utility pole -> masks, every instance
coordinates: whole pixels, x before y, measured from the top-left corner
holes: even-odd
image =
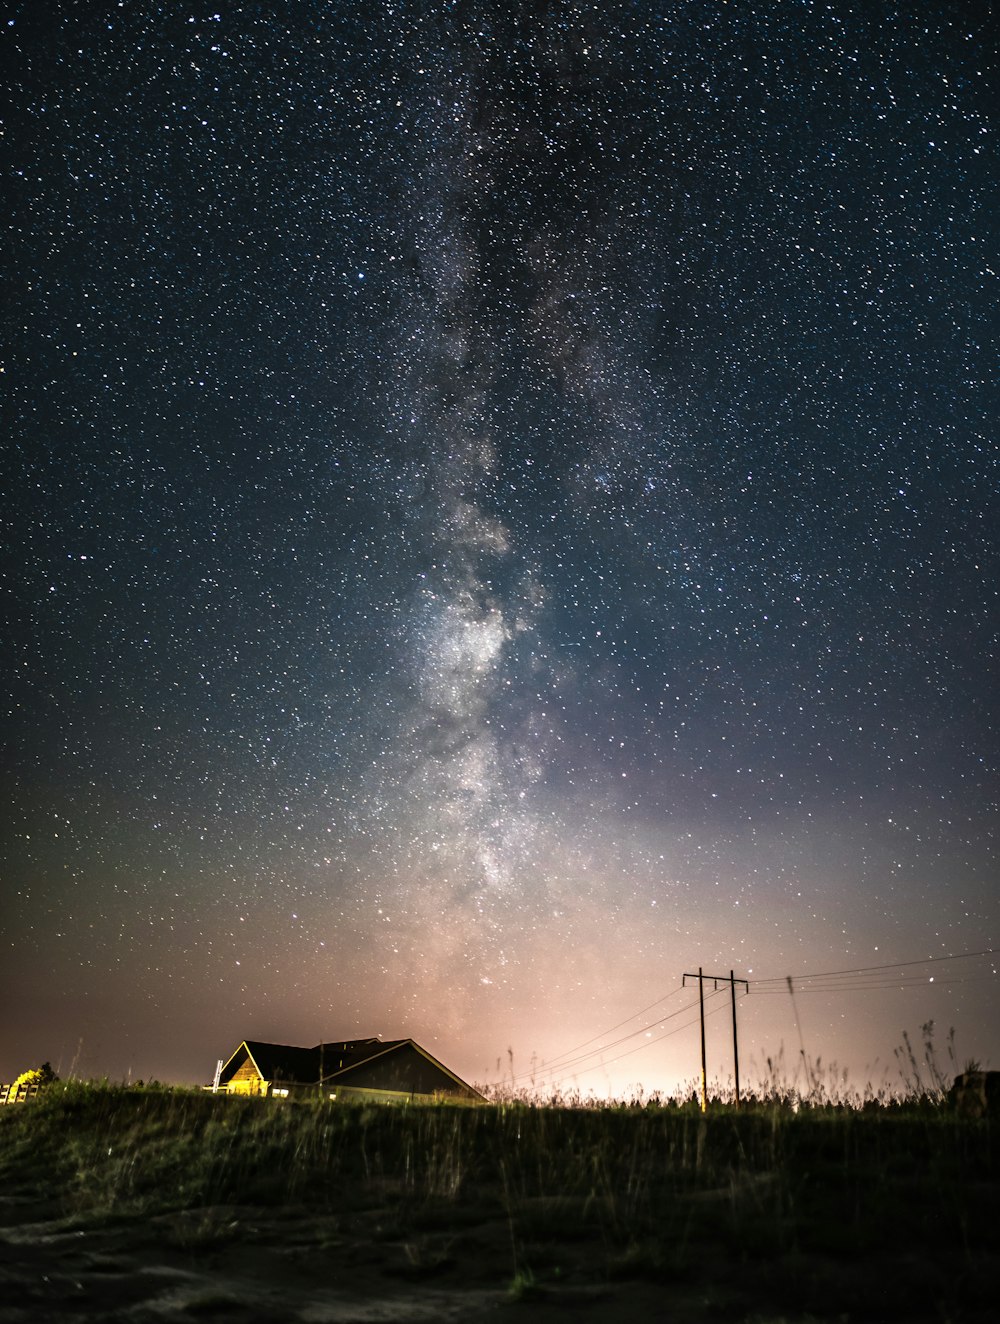
[[[707,1067],[704,1004],[704,983],[702,967],[699,967],[698,978],[700,1021],[701,1075],[701,1105],[703,1114],[707,1109]]]
[[[736,982],[731,968],[729,980],[731,989],[734,1058],[735,1100],[735,1105],[738,1109],[740,1105],[739,1067],[735,987]],[[748,984],[745,980],[745,985],[748,993]]]
[[[733,969],[728,976],[718,976],[704,975],[703,970],[700,966],[697,974],[685,973],[682,980],[682,987],[686,986],[686,979],[698,979],[699,993],[701,1054],[701,1112],[707,1111],[707,1074],[704,996],[704,983],[708,978],[713,981],[714,990],[718,989],[719,984],[729,983],[731,988],[732,1002],[732,1020],[735,1076],[735,1106],[740,1107],[739,1065],[735,986],[741,983],[749,991],[748,981],[735,978]]]

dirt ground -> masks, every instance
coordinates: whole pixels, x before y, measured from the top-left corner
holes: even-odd
[[[0,1227],[0,1322],[7,1324],[52,1320],[129,1320],[137,1322],[193,1317],[250,1324],[285,1320],[313,1324],[381,1324],[388,1321],[467,1321],[485,1315],[522,1321],[559,1318],[686,1321],[719,1318],[695,1292],[667,1293],[659,1286],[640,1283],[588,1284],[570,1267],[566,1284],[534,1293],[530,1285],[512,1288],[510,1234],[507,1225],[486,1223],[457,1233],[422,1234],[415,1242],[387,1238],[377,1214],[346,1233],[334,1219],[313,1216],[307,1211],[224,1207],[156,1217],[147,1222],[75,1229],[53,1219]]]
[[[511,1272],[516,1256],[507,1222],[486,1219],[401,1240],[394,1232],[391,1208],[355,1214],[348,1223],[301,1208],[216,1207],[77,1228],[9,1196],[0,1205],[0,1324],[36,1324],[48,1321],[153,1321],[199,1319],[247,1324],[292,1320],[304,1324],[380,1324],[391,1321],[467,1321],[487,1318],[524,1324],[564,1320],[612,1320],[619,1324],[706,1324],[718,1321],[759,1324],[860,1324],[900,1320],[987,1324],[990,1314],[963,1310],[952,1315],[942,1303],[940,1274],[933,1265],[898,1260],[840,1263],[831,1258],[797,1256],[782,1263],[734,1264],[709,1247],[696,1272],[659,1280],[594,1273],[595,1264],[607,1265],[607,1247],[595,1238],[552,1239],[544,1248],[544,1287]],[[923,1308],[904,1304],[891,1290],[904,1274],[912,1290],[923,1272],[928,1282]],[[789,1308],[790,1279],[800,1279],[802,1308]]]

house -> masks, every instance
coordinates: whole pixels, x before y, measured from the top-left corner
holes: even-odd
[[[384,1041],[373,1038],[319,1044],[311,1048],[244,1040],[219,1070],[217,1086],[219,1092],[277,1098],[317,1096],[333,1100],[365,1099],[392,1102],[443,1100],[481,1102],[484,1097],[411,1039]]]

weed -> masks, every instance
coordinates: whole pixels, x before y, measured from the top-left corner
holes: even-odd
[[[529,1268],[516,1271],[508,1287],[508,1296],[514,1301],[537,1300],[544,1294],[533,1273]]]

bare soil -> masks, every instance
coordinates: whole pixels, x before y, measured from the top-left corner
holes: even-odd
[[[596,1224],[588,1237],[576,1226],[566,1239],[553,1232],[529,1251],[541,1272],[515,1271],[509,1221],[488,1217],[463,1220],[463,1225],[399,1236],[392,1206],[343,1219],[300,1207],[217,1206],[82,1227],[7,1198],[0,1207],[0,1324],[35,1324],[39,1321],[152,1321],[199,1319],[246,1324],[296,1320],[304,1324],[380,1324],[391,1321],[466,1321],[484,1317],[521,1324],[576,1319],[695,1324],[729,1320],[749,1324],[851,1324],[891,1321],[996,1321],[985,1303],[990,1283],[1000,1281],[1000,1256],[957,1270],[980,1280],[982,1304],[948,1305],[954,1265],[896,1252],[861,1258],[795,1252],[754,1262],[728,1256],[724,1245],[705,1246],[677,1272],[637,1249],[614,1257]]]

